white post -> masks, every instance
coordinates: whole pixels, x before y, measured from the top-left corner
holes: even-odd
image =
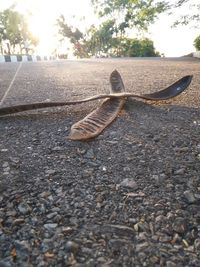
[[[5,61],[5,57],[2,55],[0,55],[0,63],[6,62]]]
[[[22,57],[22,61],[25,62],[27,62],[28,61],[27,56],[23,55]]]
[[[17,56],[11,55],[11,62],[17,62]]]
[[[32,61],[35,62],[37,61],[37,59],[36,55],[32,55]]]

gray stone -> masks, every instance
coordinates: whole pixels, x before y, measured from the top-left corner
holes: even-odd
[[[126,165],[123,169],[124,172],[130,172],[131,170],[131,168],[127,166]]]
[[[63,147],[57,146],[53,148],[52,147],[52,151],[62,151],[63,149]]]
[[[26,202],[23,202],[18,205],[18,209],[20,212],[21,213],[24,215],[28,214],[29,212],[30,214],[31,208]]]
[[[186,199],[189,204],[193,204],[197,202],[197,200],[194,195],[194,193],[188,190],[187,189],[184,193],[184,195]]]
[[[144,243],[137,244],[136,247],[136,252],[138,252],[142,251],[148,247],[149,245],[149,243],[147,242],[142,242]]]
[[[48,219],[52,219],[54,217],[58,214],[57,212],[54,212],[50,213],[46,215]]]
[[[4,162],[2,166],[3,168],[7,168],[9,165],[9,163],[8,162]]]
[[[156,256],[151,256],[150,258],[150,262],[153,264],[155,264],[159,262],[159,258]]]
[[[120,186],[124,187],[128,187],[133,189],[137,189],[138,187],[137,183],[132,179],[128,178],[124,179],[120,184]]]
[[[49,169],[45,170],[45,173],[49,175],[52,175],[56,173],[56,171],[52,169]]]
[[[166,263],[166,267],[176,267],[177,265],[177,264],[171,261],[167,261]]]
[[[10,262],[1,260],[0,263],[0,267],[11,267],[12,266]]]
[[[85,158],[89,159],[93,159],[95,157],[93,149],[92,148],[88,150],[84,156]]]
[[[10,157],[10,160],[14,163],[16,164],[19,163],[20,159],[19,161],[19,158],[15,157]]]
[[[175,171],[174,172],[175,175],[183,175],[185,172],[185,168],[180,168],[182,169],[179,169]]]
[[[156,217],[155,220],[156,223],[161,223],[165,221],[166,221],[166,217],[164,215],[160,215]]]
[[[186,232],[187,228],[187,223],[185,219],[180,217],[181,218],[176,218],[174,222],[173,223],[172,227],[174,231],[180,234],[182,234]]]
[[[200,251],[200,238],[197,238],[194,243],[194,246],[197,251]]]
[[[153,175],[152,177],[158,185],[161,185],[164,181],[166,179],[166,175],[164,174],[160,174],[158,175]]]
[[[44,227],[48,230],[54,229],[59,225],[56,223],[46,223],[48,224],[44,224]]]
[[[15,239],[14,244],[16,251],[16,253],[21,260],[26,261],[27,261],[29,256],[31,252],[30,246],[28,241],[26,240],[21,241],[17,240],[16,241]]]
[[[76,242],[72,241],[67,241],[66,246],[65,246],[67,251],[72,253],[75,254],[78,252],[79,246]]]

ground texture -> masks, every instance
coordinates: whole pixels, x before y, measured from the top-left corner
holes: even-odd
[[[0,98],[5,106],[30,102],[70,100],[84,98],[95,94],[109,92],[109,75],[115,68],[122,74],[127,92],[146,93],[162,89],[185,75],[194,74],[193,80],[188,90],[176,98],[168,101],[154,103],[129,99],[119,117],[97,138],[88,142],[75,142],[67,140],[71,125],[81,119],[98,105],[98,101],[75,106],[34,111],[0,118],[0,267],[18,266],[22,267],[67,266],[84,267],[103,266],[108,267],[125,266],[158,266],[175,267],[187,266],[194,267],[200,266],[200,60],[183,58],[181,59],[150,59],[88,60],[27,63],[9,63],[0,65]]]

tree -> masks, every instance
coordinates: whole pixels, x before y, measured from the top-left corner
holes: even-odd
[[[184,25],[193,24],[195,27],[200,28],[200,3],[197,2],[199,1],[193,0],[178,0],[175,4],[171,5],[170,8],[172,10],[183,7],[185,7],[185,9],[189,11],[182,15],[181,15],[179,19],[174,22],[174,26],[178,26],[179,24]]]
[[[153,41],[147,38],[138,39],[136,38],[129,38],[123,37],[125,38],[116,38],[117,44],[117,49],[112,49],[112,56],[116,56],[133,57],[152,57],[159,56],[159,53],[155,51],[154,44],[153,46]],[[119,52],[118,47],[120,47],[120,51]]]
[[[155,48],[153,42],[153,41],[147,38],[143,38],[142,40],[141,38],[141,56],[147,57],[151,57],[160,56],[160,55],[156,50],[155,52]]]
[[[73,29],[73,27],[68,25],[65,20],[64,16],[62,14],[57,20],[57,24],[59,28],[59,34],[61,34],[61,35],[70,39],[70,42],[74,44],[79,41],[83,38],[83,33],[77,28]]]
[[[117,23],[117,28],[119,32],[124,33],[126,29],[131,28],[137,28],[140,30],[147,30],[148,26],[155,21],[156,16],[163,12],[168,8],[168,4],[164,1],[159,2],[154,0],[91,0],[94,6],[96,11],[100,17],[104,17],[106,18],[111,17],[115,19]]]
[[[153,43],[150,39],[146,38],[140,39],[135,39],[127,38],[124,34],[117,26],[116,19],[109,19],[105,21],[98,27],[96,27],[93,25],[89,28],[85,34],[84,34],[78,29],[68,25],[65,21],[64,17],[60,16],[58,20],[59,32],[63,37],[67,37],[70,41],[73,46],[74,55],[80,58],[93,56],[98,57],[112,56],[117,57],[125,56],[126,57],[133,57],[156,56],[160,55],[155,51]]]
[[[89,30],[88,32],[89,34],[87,43],[90,47],[96,56],[100,56],[107,53],[112,46],[113,39],[113,35],[115,31],[115,20],[107,20],[100,25],[98,29],[93,26]]]
[[[63,15],[59,15],[61,16],[57,19],[58,33],[65,38],[65,37],[69,39],[69,40],[73,46],[74,51],[74,55],[81,58],[84,57],[88,57],[87,52],[85,47],[85,43],[84,34],[77,28],[75,28],[67,23],[66,24],[65,18]]]
[[[21,41],[20,35],[19,31],[20,17],[18,13],[13,11],[9,9],[7,9],[0,13],[0,29],[1,39],[7,41],[6,43],[7,45],[8,50],[8,54],[10,54],[11,53],[10,48],[10,46],[14,46]]]
[[[25,17],[21,14],[11,9],[7,9],[1,12],[0,13],[0,40],[2,44],[3,40],[6,43],[7,47],[7,53],[10,54],[15,52],[15,49],[18,44],[22,52],[23,48],[27,54],[28,52],[28,48],[27,44],[35,46],[38,42],[38,40],[29,32],[27,23]]]
[[[159,14],[165,12],[173,12],[182,7],[187,7],[188,12],[180,17],[173,25],[176,26],[180,24],[185,25],[191,23],[195,24],[195,27],[200,27],[200,4],[198,0],[175,0],[172,4],[167,0],[162,0],[158,1],[152,0],[91,0],[94,7],[99,16],[106,18],[110,16],[117,18],[119,23],[118,27],[123,30],[134,27],[140,30],[147,30],[148,26],[153,23]]]
[[[196,37],[194,41],[194,45],[197,50],[200,51],[200,35]]]
[[[84,34],[78,29],[68,25],[65,21],[65,19],[63,15],[61,15],[57,21],[59,28],[59,32],[63,37],[67,37],[70,41],[73,46],[74,51],[74,55],[78,57],[85,57],[98,56],[100,57],[107,54],[109,50],[113,45],[113,35],[115,32],[115,20],[107,20],[104,22],[97,28],[93,25],[87,30],[85,34]]]

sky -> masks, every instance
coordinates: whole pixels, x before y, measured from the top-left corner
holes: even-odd
[[[55,22],[61,13],[65,16],[67,22],[83,30],[93,24],[98,23],[98,18],[94,15],[93,8],[90,3],[90,0],[40,0],[0,0],[0,10],[10,7],[14,2],[17,3],[17,10],[24,13],[31,10],[32,16],[28,18],[31,31],[39,38],[40,42],[37,52],[44,55],[48,55],[52,51],[55,46],[60,47],[60,52],[65,52],[62,47],[62,43],[57,41]],[[179,26],[176,28],[171,27],[173,22],[181,15],[186,14],[192,10],[191,6],[185,6],[187,7],[177,9],[175,13],[171,15],[165,14],[160,15],[157,21],[149,28],[149,32],[144,35],[154,40],[154,45],[157,51],[166,55],[164,56],[170,57],[181,56],[189,53],[195,51],[193,44],[194,40],[200,33],[200,26],[198,30],[191,26]],[[190,2],[197,3],[200,1],[198,0],[190,0]],[[131,37],[136,37],[134,33]],[[174,0],[167,0],[170,1],[174,3]]]
[[[200,24],[197,30],[194,25],[182,26],[175,27],[177,28],[172,27],[173,22],[177,20],[182,15],[188,14],[192,14],[193,10],[192,4],[200,4],[199,0],[190,0],[188,5],[185,5],[180,8],[176,9],[176,11],[171,15],[165,14],[161,14],[155,24],[151,26],[149,30],[150,32],[150,36],[154,42],[156,48],[160,53],[164,53],[167,56],[179,56],[186,55],[190,53],[195,51],[193,44],[195,39],[200,33]],[[167,1],[174,3],[174,0]]]

